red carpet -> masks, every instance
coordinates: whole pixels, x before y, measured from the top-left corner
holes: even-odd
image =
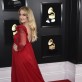
[[[72,82],[68,80],[60,80],[58,81],[51,81],[54,82]]]

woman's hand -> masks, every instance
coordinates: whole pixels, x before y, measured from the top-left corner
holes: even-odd
[[[13,49],[16,51],[18,51],[17,46],[14,42]]]

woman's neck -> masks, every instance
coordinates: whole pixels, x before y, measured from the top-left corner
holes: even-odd
[[[24,26],[27,27],[29,26],[28,23],[23,23]]]

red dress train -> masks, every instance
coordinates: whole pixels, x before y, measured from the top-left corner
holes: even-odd
[[[18,47],[18,51],[14,51],[13,47],[12,50],[12,65],[11,78],[11,82],[44,82],[43,78],[40,71],[35,57],[34,54],[31,43],[28,41],[27,36],[28,35],[26,27],[22,25],[18,25],[16,29],[17,30],[17,34],[14,35],[14,42]]]

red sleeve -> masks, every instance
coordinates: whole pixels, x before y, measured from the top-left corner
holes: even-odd
[[[19,38],[18,47],[18,51],[22,50],[25,46],[26,45],[27,35],[24,29],[20,28],[18,32],[19,34]]]

